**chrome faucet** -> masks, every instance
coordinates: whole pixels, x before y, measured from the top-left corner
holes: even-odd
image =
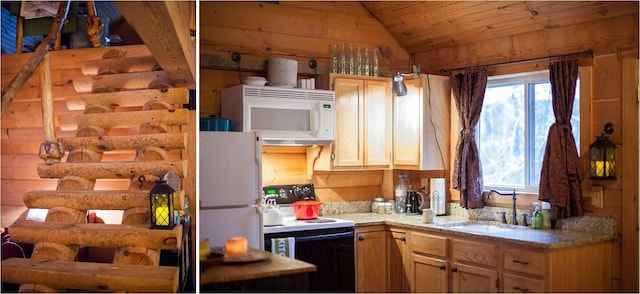
[[[516,225],[518,225],[517,220],[517,213],[516,206],[517,194],[514,188],[511,193],[503,193],[493,189],[487,194],[487,198],[491,199],[491,193],[495,193],[501,196],[512,196],[513,207],[511,224]]]

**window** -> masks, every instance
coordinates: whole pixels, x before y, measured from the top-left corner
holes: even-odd
[[[489,77],[481,115],[476,131],[485,189],[498,189],[509,190],[513,188],[520,192],[526,192],[537,193],[540,177],[540,172],[544,155],[549,127],[555,120],[552,105],[551,85],[549,81],[549,71],[531,73]],[[575,141],[579,144],[580,123],[579,116],[579,82],[578,80],[571,121]]]

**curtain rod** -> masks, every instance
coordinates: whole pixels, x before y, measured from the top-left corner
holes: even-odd
[[[535,61],[542,60],[544,60],[556,58],[567,56],[576,55],[581,55],[585,54],[590,55],[592,58],[594,53],[593,49],[588,49],[585,51],[560,55],[544,57],[534,58],[516,61],[499,63],[484,65],[479,65],[478,67],[484,66],[488,67],[495,66],[499,66],[511,64],[516,64]],[[448,69],[440,69],[440,74],[449,73],[456,71],[462,70],[467,68],[469,67],[460,67],[462,68]]]

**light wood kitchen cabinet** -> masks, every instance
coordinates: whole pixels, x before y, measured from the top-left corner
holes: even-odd
[[[503,261],[503,288],[505,292],[545,292],[545,285],[543,277],[546,269],[546,260],[544,252],[527,248],[517,248],[507,248],[502,251]]]
[[[318,77],[318,82],[321,88],[335,91],[336,122],[335,127],[336,138],[330,146],[319,147],[318,159],[314,163],[314,170],[349,170],[391,168],[392,130],[392,109],[391,78],[331,74]]]
[[[416,232],[412,232],[410,237],[411,247],[410,276],[411,292],[471,292],[486,293],[498,291],[498,257],[497,246],[483,243],[449,238],[445,236],[434,235]]]
[[[406,258],[405,257],[407,253],[407,235],[406,231],[395,228],[390,228],[387,236],[388,246],[388,288],[386,292],[392,292],[396,293],[409,291],[408,277],[406,272],[407,266]]]
[[[448,76],[442,76],[421,74],[419,78],[404,80],[407,87],[407,96],[393,97],[393,165],[396,169],[419,170],[444,170],[448,168],[450,133],[450,114],[451,94]]]
[[[409,232],[409,250],[407,275],[408,274],[410,292],[419,293],[432,292],[441,293],[448,292],[449,288],[449,272],[451,268],[448,259],[448,247],[449,239],[446,237],[417,232]]]
[[[499,252],[499,248],[497,244],[480,242],[472,239],[452,239],[451,244],[452,252],[451,256],[452,292],[475,292],[490,293],[498,291],[500,286],[498,278]]]
[[[612,242],[610,241],[557,248],[546,248],[522,245],[471,236],[451,235],[441,232],[429,232],[394,226],[378,225],[356,228],[356,292],[480,292],[484,293],[501,292],[611,292],[611,266]]]
[[[387,292],[387,277],[388,273],[387,262],[387,254],[388,250],[387,243],[387,238],[388,232],[384,226],[371,226],[367,227],[357,227],[355,233],[355,253],[356,285],[356,292],[362,293],[379,292]]]

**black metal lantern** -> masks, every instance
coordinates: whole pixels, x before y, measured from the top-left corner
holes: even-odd
[[[157,180],[150,192],[150,201],[151,223],[151,229],[170,229],[174,228],[176,224],[173,215],[174,214],[173,197],[174,190],[169,186],[165,180]]]
[[[607,179],[605,180],[615,179],[616,149],[616,145],[609,141],[605,133],[609,135],[613,133],[614,129],[613,124],[609,123],[606,123],[600,136],[597,137],[595,142],[592,143],[589,148],[590,152],[590,179]]]

